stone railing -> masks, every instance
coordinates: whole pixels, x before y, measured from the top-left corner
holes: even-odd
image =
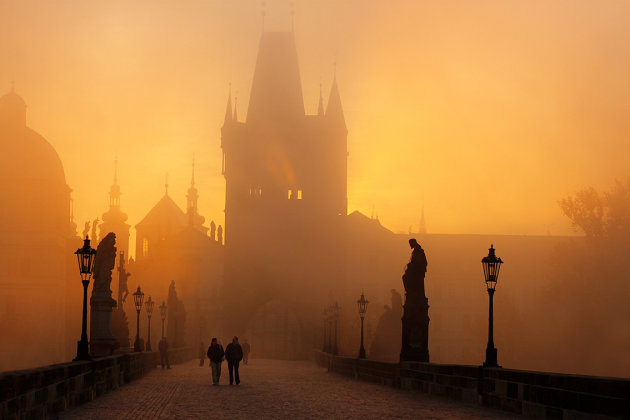
[[[177,364],[186,362],[193,359],[193,349],[190,347],[181,347],[177,348],[172,348],[168,350],[169,364]],[[159,363],[159,357],[158,360]]]
[[[156,366],[157,356],[155,352],[118,354],[111,356],[96,358],[91,361],[84,361],[52,365],[34,369],[0,373],[0,419],[45,418],[51,417],[64,410],[92,400],[103,394],[143,376]]]
[[[331,371],[359,379],[410,390],[414,390],[499,409],[527,417],[560,419],[583,418],[630,418],[630,379],[624,379],[536,372],[507,369],[457,365],[443,365],[428,363],[405,362],[401,363],[388,363],[330,355],[317,350],[314,355],[317,363]]]

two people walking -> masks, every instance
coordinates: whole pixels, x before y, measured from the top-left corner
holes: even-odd
[[[212,373],[212,379],[213,385],[218,385],[221,373],[221,365],[224,359],[227,360],[229,373],[229,381],[231,386],[235,381],[236,385],[240,385],[239,368],[239,364],[243,357],[243,350],[241,346],[238,342],[238,337],[234,336],[232,341],[224,351],[223,346],[219,344],[216,338],[212,338],[211,343],[207,351],[207,355],[210,360],[210,362]]]

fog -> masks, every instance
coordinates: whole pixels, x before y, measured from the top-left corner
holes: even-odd
[[[487,298],[480,261],[492,242],[506,262],[496,295],[495,332],[500,361],[505,367],[630,377],[628,323],[628,271],[621,262],[629,244],[612,229],[597,234],[561,201],[591,187],[603,197],[628,178],[630,86],[629,79],[630,5],[621,2],[601,4],[585,1],[523,2],[338,1],[268,0],[263,7],[259,1],[46,2],[9,0],[0,2],[0,95],[9,94],[1,104],[0,239],[4,269],[0,275],[0,324],[6,338],[0,346],[0,371],[71,360],[80,334],[81,286],[74,257],[86,221],[91,223],[113,207],[109,194],[115,177],[122,194],[116,208],[127,216],[115,228],[118,251],[127,250],[130,293],[139,285],[159,303],[166,301],[172,279],[186,310],[186,333],[181,344],[193,347],[217,334],[226,344],[233,334],[250,335],[254,357],[257,337],[272,337],[276,346],[258,338],[260,357],[303,358],[322,343],[322,309],[335,300],[342,306],[341,352],[352,355],[359,349],[356,301],[363,290],[368,298],[368,357],[385,304],[391,306],[391,289],[404,295],[401,277],[410,252],[406,240],[415,236],[427,252],[431,359],[441,363],[481,363],[487,334]],[[292,32],[291,37],[269,43],[269,70],[261,80],[260,105],[252,105],[265,32]],[[263,198],[296,194],[296,208],[265,202],[254,212],[237,193],[243,185]],[[630,207],[606,204],[585,210],[615,224],[625,223]],[[285,95],[291,81],[304,106],[295,120],[283,107],[298,96]],[[274,60],[292,62],[294,40],[297,70],[279,78]],[[131,295],[124,304],[131,340],[136,334]],[[161,326],[157,308],[151,324],[155,350]],[[395,360],[397,343],[378,357]],[[115,269],[111,289],[117,300],[119,278]],[[229,142],[250,141],[246,154]],[[333,92],[339,92],[339,120],[328,111],[338,106]],[[109,225],[94,230],[103,239]]]

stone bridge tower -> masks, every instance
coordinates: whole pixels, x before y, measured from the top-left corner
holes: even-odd
[[[320,94],[319,113],[307,116],[304,106],[296,45],[293,32],[264,32],[260,42],[246,120],[240,122],[229,98],[222,130],[223,172],[226,180],[224,297],[225,301],[225,334],[247,334],[258,355],[279,358],[303,357],[312,346],[314,330],[320,326],[321,309],[329,293],[341,289],[345,275],[345,217],[347,213],[347,131],[336,79],[333,83],[326,111]]]

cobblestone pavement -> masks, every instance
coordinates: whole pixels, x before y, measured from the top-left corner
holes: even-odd
[[[294,419],[311,418],[365,418],[488,419],[511,418],[501,412],[427,395],[356,380],[332,373],[307,361],[279,361],[250,359],[250,363],[240,368],[241,382],[240,386],[229,386],[226,362],[223,366],[220,386],[212,386],[208,364],[203,367],[198,367],[198,360],[175,366],[170,370],[156,369],[144,377],[89,403],[63,413],[60,419],[180,419],[229,417],[236,418],[290,418]]]

